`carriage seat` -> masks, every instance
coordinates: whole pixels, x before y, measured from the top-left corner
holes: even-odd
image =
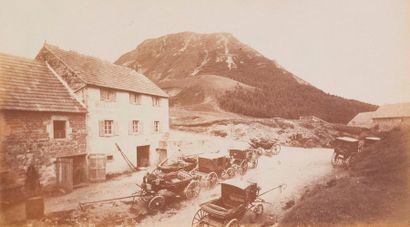
[[[231,208],[236,207],[240,205],[245,203],[245,197],[244,199],[243,195],[237,194],[230,194],[227,198],[223,200],[223,205],[226,207]]]

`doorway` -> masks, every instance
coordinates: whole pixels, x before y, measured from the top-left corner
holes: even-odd
[[[137,167],[148,167],[150,162],[149,161],[149,154],[150,146],[148,145],[144,146],[137,146],[137,152],[136,150],[137,156],[136,154],[137,160]]]
[[[160,163],[166,159],[167,157],[167,149],[156,148],[158,149],[156,149],[158,156],[158,163]]]

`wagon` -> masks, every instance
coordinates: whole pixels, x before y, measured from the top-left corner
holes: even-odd
[[[348,166],[351,162],[354,157],[359,151],[359,140],[349,137],[337,137],[333,144],[334,148],[334,154],[333,154],[331,162],[333,166]]]
[[[230,149],[229,151],[229,155],[231,159],[231,162],[236,169],[241,175],[245,174],[248,168],[256,168],[258,164],[258,160],[255,154],[255,153],[250,150]]]
[[[195,170],[195,174],[199,175],[201,176],[206,187],[212,187],[218,182],[218,178],[225,179],[231,178],[235,176],[235,170],[231,163],[231,159],[227,155],[220,153],[205,153],[207,154],[202,154],[198,156],[198,164]]]
[[[147,204],[148,211],[153,212],[160,210],[164,207],[167,199],[170,198],[182,197],[183,198],[190,199],[195,197],[199,195],[201,188],[199,180],[199,177],[183,170],[180,170],[175,172],[162,174],[154,173],[148,173],[143,177],[143,181],[140,186],[141,190],[135,193],[135,198]],[[136,202],[134,199],[133,204]]]
[[[200,209],[196,213],[192,221],[192,227],[203,226],[239,226],[239,222],[247,211],[253,211],[256,217],[262,215],[264,209],[262,203],[263,201],[258,198],[260,189],[256,183],[246,181],[244,182],[236,180],[231,180],[221,183],[221,196],[217,199],[211,200],[200,205]]]
[[[194,157],[178,157],[177,159],[172,161],[168,159],[160,163],[155,171],[159,171],[165,173],[170,173],[175,172],[181,170],[190,171],[197,167],[197,159]]]

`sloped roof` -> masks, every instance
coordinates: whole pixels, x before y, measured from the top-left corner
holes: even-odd
[[[374,114],[373,118],[389,118],[406,117],[410,117],[410,103],[398,103],[396,104],[391,104],[380,106],[375,112],[375,116]]]
[[[132,69],[114,64],[94,57],[83,55],[74,51],[69,51],[63,50],[55,46],[48,44],[44,44],[44,48],[48,50],[70,67],[86,84],[105,87],[122,90],[130,91],[147,94],[164,97],[168,97],[169,96],[148,78]]]
[[[352,126],[369,128],[372,127],[372,119],[375,114],[374,110],[373,112],[366,112],[358,113],[348,124],[348,126]]]
[[[37,61],[0,53],[0,109],[14,110],[37,111],[64,112],[86,112],[86,110],[69,92],[66,88],[48,68],[44,63]]]

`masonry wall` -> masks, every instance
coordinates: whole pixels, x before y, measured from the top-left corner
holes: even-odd
[[[40,180],[43,186],[47,187],[56,183],[55,164],[56,157],[86,152],[86,141],[85,114],[63,113],[40,112],[18,111],[0,111],[0,130],[1,134],[0,145],[0,163],[2,174],[2,186],[24,184],[26,168],[34,162],[40,173]],[[63,139],[53,139],[52,120],[67,120],[66,132],[67,138]]]
[[[154,165],[158,163],[158,154],[156,150],[159,146],[159,141],[169,130],[169,114],[168,99],[164,98],[160,98],[160,105],[155,107],[152,104],[152,96],[141,94],[141,104],[130,104],[129,92],[116,90],[116,98],[114,102],[100,101],[100,88],[96,87],[88,87],[84,90],[88,113],[87,116],[87,149],[88,153],[103,153],[110,156],[113,156],[113,160],[107,160],[107,173],[116,173],[125,171],[130,169],[124,159],[116,148],[114,143],[118,144],[135,167],[137,164],[137,146],[141,146],[150,145],[150,158],[149,156],[150,165]],[[105,120],[114,120],[118,126],[116,135],[106,137],[100,135],[99,122]],[[130,121],[137,120],[141,122],[142,130],[139,134],[129,134]],[[154,132],[154,121],[160,121],[160,132]]]

